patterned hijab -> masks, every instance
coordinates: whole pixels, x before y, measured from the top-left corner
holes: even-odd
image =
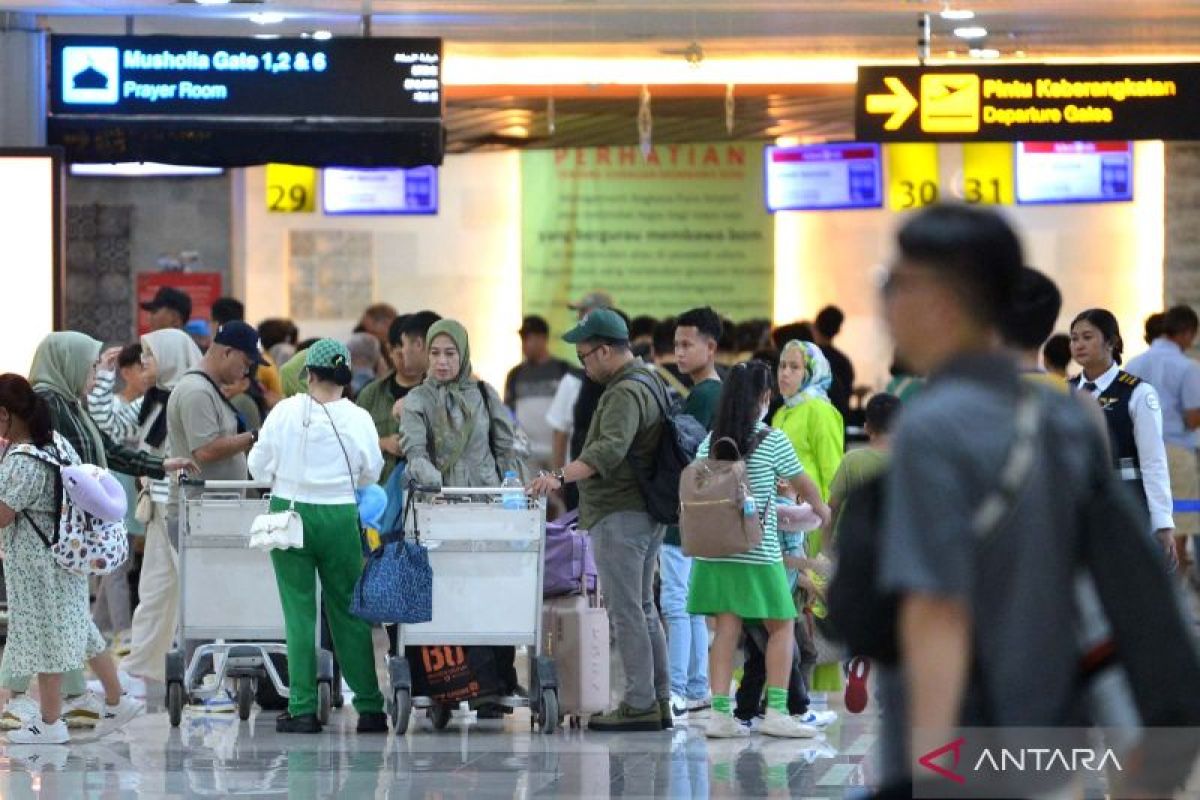
[[[431,421],[435,454],[439,469],[444,473],[452,469],[461,457],[473,433],[475,425],[475,416],[466,398],[466,390],[474,385],[470,355],[469,338],[465,327],[455,320],[444,319],[432,325],[426,336],[426,341],[430,346],[438,335],[448,336],[454,343],[460,354],[461,363],[458,375],[449,381],[441,382],[430,376],[426,378],[425,384],[435,393],[438,412]]]
[[[82,409],[80,402],[85,392],[89,377],[101,351],[102,343],[82,333],[68,331],[52,333],[45,337],[37,349],[30,370],[29,381],[36,388],[42,388],[58,395],[68,402],[78,420],[79,426],[90,440],[98,465],[106,468],[105,450],[102,435],[89,414]]]
[[[805,378],[799,389],[793,396],[783,398],[787,407],[794,407],[809,399],[815,398],[829,401],[828,391],[832,384],[832,372],[828,360],[815,343],[792,340],[785,345],[781,353],[781,358],[792,350],[799,350],[804,358],[805,368]]]

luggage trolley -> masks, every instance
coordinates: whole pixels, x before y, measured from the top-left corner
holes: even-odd
[[[498,503],[505,490],[486,488],[428,490],[410,486],[416,494],[415,515],[421,543],[428,548],[433,575],[433,619],[427,623],[397,626],[397,653],[388,660],[392,694],[388,706],[395,732],[406,732],[412,707],[427,709],[436,730],[448,726],[453,708],[426,698],[413,698],[410,666],[404,655],[405,645],[531,646],[529,697],[479,697],[470,701],[471,707],[498,706],[508,711],[527,706],[535,713],[533,721],[543,733],[553,733],[560,723],[557,675],[553,661],[541,653],[542,592],[545,542],[546,500],[529,501],[523,509],[506,508]]]
[[[224,690],[227,680],[235,683],[237,712],[242,721],[248,719],[253,708],[258,680],[270,680],[279,696],[287,699],[289,692],[269,656],[286,654],[286,633],[282,609],[269,553],[247,547],[254,518],[268,510],[270,497],[246,497],[246,490],[267,490],[271,485],[250,481],[200,481],[183,478],[180,486],[203,487],[199,497],[189,498],[181,490],[179,504],[179,570],[180,592],[176,647],[166,656],[166,699],[171,726],[179,726],[184,706],[194,699],[207,699]],[[317,651],[318,717],[325,724],[335,703],[333,654],[326,650]],[[201,686],[205,662],[211,660],[216,676],[213,686]],[[190,642],[201,641],[188,660],[184,658]]]

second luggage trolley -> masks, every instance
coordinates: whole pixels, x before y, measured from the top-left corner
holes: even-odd
[[[249,481],[203,481],[181,479],[178,543],[179,607],[176,646],[166,657],[166,703],[172,727],[180,725],[183,708],[193,700],[216,696],[232,681],[239,718],[248,720],[255,700],[258,681],[269,680],[280,697],[287,698],[290,692],[272,662],[271,655],[287,656],[286,631],[274,570],[268,552],[248,548],[253,519],[268,510],[270,497],[246,497],[247,491],[268,490],[271,485]],[[323,724],[338,701],[340,682],[335,682],[333,654],[326,650],[317,651],[318,716]],[[209,663],[216,677],[213,684],[206,687],[201,684]],[[201,490],[198,496],[188,498],[183,486]],[[190,659],[185,656],[193,643]]]
[[[553,733],[560,724],[557,675],[553,661],[541,653],[541,629],[546,507],[545,500],[527,501],[521,509],[507,508],[499,502],[506,490],[485,488],[425,490],[415,486],[415,522],[421,543],[428,548],[433,575],[433,619],[427,623],[397,626],[397,653],[388,660],[392,693],[388,706],[395,732],[406,732],[412,708],[426,708],[436,730],[448,726],[454,707],[412,695],[412,673],[404,654],[406,645],[525,646],[531,650],[528,696],[480,697],[469,700],[470,707],[497,706],[510,711],[521,706],[532,709],[533,721],[543,733]],[[413,534],[413,519],[404,520],[408,536]]]

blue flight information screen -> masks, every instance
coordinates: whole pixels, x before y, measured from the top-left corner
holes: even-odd
[[[1128,141],[1110,142],[1018,142],[1016,148],[1016,199],[1020,204],[1043,204],[1133,201],[1134,145]]]
[[[373,120],[437,120],[442,116],[442,41],[435,38],[348,38],[323,41],[303,38],[257,39],[225,37],[134,36],[126,37],[57,35],[51,37],[50,110],[52,116],[198,118],[214,117],[293,118],[353,118]]]
[[[769,211],[877,208],[883,205],[883,192],[880,145],[872,143],[847,143],[782,147],[768,145],[765,158],[767,207]]]

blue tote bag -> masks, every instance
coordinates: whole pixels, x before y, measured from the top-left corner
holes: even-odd
[[[404,522],[411,514],[413,539],[407,539],[402,524],[397,531],[381,535],[382,545],[368,554],[362,574],[353,591],[350,610],[355,616],[374,624],[417,624],[432,621],[432,590],[433,574],[429,561],[427,548],[420,544],[420,534],[415,509],[415,493],[409,492],[404,514]]]

